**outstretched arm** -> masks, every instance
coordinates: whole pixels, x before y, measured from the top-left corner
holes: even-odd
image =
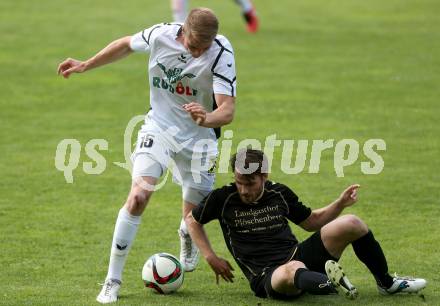
[[[198,247],[202,255],[206,260],[216,275],[216,281],[218,285],[220,275],[226,282],[233,282],[234,275],[230,272],[234,270],[228,261],[224,259],[217,256],[211,246],[208,238],[202,224],[199,224],[193,217],[191,212],[185,218],[186,223],[188,227],[191,237]]]
[[[183,106],[186,111],[190,114],[192,118],[198,125],[209,128],[214,128],[223,126],[232,122],[234,116],[235,106],[235,97],[230,96],[221,94],[216,94],[215,97],[218,108],[211,112],[207,112],[202,105],[196,102],[192,102]]]
[[[105,65],[118,60],[132,53],[133,52],[130,47],[131,36],[127,36],[116,40],[112,42],[107,46],[91,58],[85,61],[80,61],[75,59],[69,58],[62,62],[58,67],[58,74],[62,74],[64,78],[68,78],[72,73],[81,73],[94,68]]]
[[[305,220],[299,224],[302,228],[308,231],[314,231],[318,230],[322,227],[336,218],[345,208],[350,206],[354,204],[357,200],[357,191],[360,186],[359,184],[354,184],[345,189],[341,194],[338,199],[333,202],[325,207],[318,209],[313,210],[309,217]]]

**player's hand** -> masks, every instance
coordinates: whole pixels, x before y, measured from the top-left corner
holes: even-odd
[[[204,123],[206,119],[207,113],[203,106],[200,104],[196,102],[190,102],[192,103],[184,104],[183,107],[191,116],[194,121],[200,126]]]
[[[227,282],[233,282],[234,274],[230,271],[234,271],[233,267],[232,267],[228,261],[224,259],[214,255],[212,256],[206,258],[206,259],[208,263],[209,264],[216,275],[216,283],[219,284],[219,276],[220,276]]]
[[[67,78],[73,73],[81,73],[85,71],[86,67],[85,62],[80,61],[70,58],[68,58],[60,64],[59,65],[57,71],[58,75],[62,74],[63,78]]]
[[[357,201],[358,197],[358,196],[357,192],[360,187],[360,185],[358,184],[353,184],[344,190],[341,194],[339,198],[339,202],[344,208],[352,205]]]

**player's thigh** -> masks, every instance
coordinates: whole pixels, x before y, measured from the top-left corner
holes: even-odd
[[[336,257],[340,257],[347,245],[366,234],[368,232],[368,228],[366,224],[360,219],[354,215],[345,215],[335,219],[327,224],[321,228],[321,237],[324,245],[327,250],[331,254]]]
[[[168,153],[169,149],[161,138],[160,132],[153,126],[145,125],[138,134],[138,138],[135,150],[132,155],[133,168],[132,169],[132,185],[126,204],[128,211],[136,215],[142,214],[152,194],[157,188],[157,181],[165,171],[170,158]]]
[[[132,171],[132,178],[141,177],[152,177],[159,178],[165,172],[170,161],[170,157],[171,149],[168,143],[164,138],[163,134],[160,129],[151,122],[141,127],[143,128],[139,131],[135,149],[132,155],[133,170]]]
[[[132,175],[132,189],[136,189],[139,187],[145,186],[153,191],[153,187],[149,188],[147,184],[148,180],[146,181],[141,178],[147,177],[156,178],[156,182],[163,174],[167,170],[166,166],[157,160],[156,156],[149,153],[136,153],[132,158],[133,162]]]
[[[294,259],[304,263],[307,269],[318,272],[325,273],[325,264],[327,260],[332,260],[339,261],[339,256],[338,258],[329,253],[324,244],[321,238],[321,232],[317,231],[308,238],[298,244]]]
[[[173,177],[176,182],[182,186],[182,196],[184,201],[193,204],[198,205],[200,202],[213,188],[215,180],[216,151],[209,153],[207,153],[201,156],[197,154],[192,155],[190,151],[184,151],[177,153],[174,159]]]
[[[183,200],[182,213],[183,217],[184,217],[194,208],[198,205],[200,205],[205,197],[209,194],[211,190],[206,190],[193,188],[188,186],[182,186],[182,196]]]

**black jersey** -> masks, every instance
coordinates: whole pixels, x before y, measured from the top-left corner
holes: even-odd
[[[203,200],[201,205],[193,209],[192,214],[196,221],[203,224],[215,219],[219,220],[227,247],[248,279],[252,283],[252,278],[260,274],[265,267],[279,266],[287,262],[292,256],[298,242],[288,224],[288,220],[298,224],[308,218],[311,213],[311,209],[303,205],[293,191],[284,185],[267,181],[262,197],[254,203],[248,204],[242,202],[234,183],[213,191]]]

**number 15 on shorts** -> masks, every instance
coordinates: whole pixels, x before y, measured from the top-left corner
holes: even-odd
[[[151,148],[153,144],[153,137],[150,135],[143,135],[140,142],[140,149],[145,148]]]

